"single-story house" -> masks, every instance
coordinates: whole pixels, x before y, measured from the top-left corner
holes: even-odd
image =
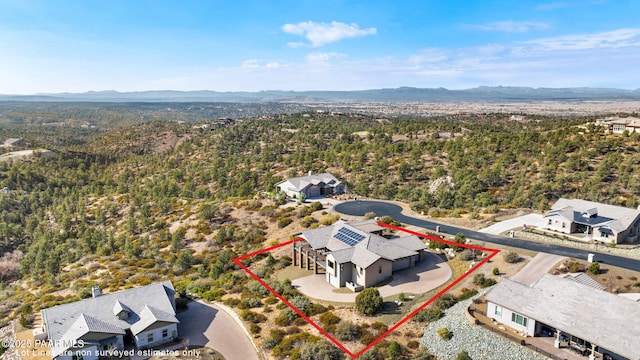
[[[627,117],[623,118],[619,117],[609,117],[611,118],[599,119],[597,122],[603,126],[606,126],[607,130],[608,130],[614,133],[621,134],[626,131],[631,132],[640,132],[640,119],[635,117]]]
[[[299,236],[305,240],[293,245],[293,264],[309,269],[312,265],[317,272],[319,265],[325,269],[326,281],[337,288],[346,287],[355,290],[375,285],[389,278],[396,271],[412,267],[418,262],[424,260],[425,243],[418,237],[413,235],[388,239],[380,235],[385,228],[379,225],[373,220],[350,223],[340,221],[330,226],[304,231]]]
[[[620,243],[634,243],[638,241],[640,221],[640,210],[636,209],[610,205],[582,200],[560,198],[544,216],[544,229],[555,231],[567,234],[584,234],[585,236],[577,238],[587,241],[594,240],[602,242],[615,244]]]
[[[62,360],[94,360],[108,355],[110,351],[124,350],[126,346],[134,344],[139,350],[172,341],[177,338],[177,325],[180,321],[176,318],[175,305],[175,291],[171,282],[164,282],[102,295],[98,287],[92,288],[93,297],[76,302],[56,306],[41,310],[44,332],[49,341],[52,358]]]
[[[555,336],[555,347],[567,346],[579,350],[593,358],[640,360],[640,323],[633,319],[640,319],[640,303],[564,277],[544,274],[539,280],[530,286],[504,278],[485,295],[488,317],[528,336]]]
[[[291,198],[312,198],[327,195],[336,195],[345,193],[347,190],[346,185],[329,173],[313,174],[310,171],[308,176],[298,177],[285,180],[276,184],[276,192],[284,193]]]

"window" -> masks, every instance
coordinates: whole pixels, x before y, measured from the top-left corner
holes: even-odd
[[[549,219],[548,221],[548,225],[552,225],[552,219]]]
[[[562,226],[563,229],[566,228],[566,223],[564,222],[563,221]]]
[[[164,338],[168,337],[168,329],[163,329],[162,332],[162,337]]]
[[[527,326],[527,318],[521,315],[514,313],[512,313],[512,322],[513,322],[522,326],[525,327]]]
[[[328,260],[327,262],[328,266],[330,269],[334,269],[334,263],[332,261]]]
[[[500,316],[502,315],[502,307],[497,305],[495,307],[495,315]]]
[[[379,274],[381,274],[382,270],[381,266],[379,266]]]
[[[363,273],[363,268],[361,267],[359,267],[359,274],[362,275]]]
[[[72,359],[75,360],[83,360],[83,354],[81,353],[77,353],[72,356]]]
[[[150,343],[154,341],[154,337],[153,333],[149,333],[147,336],[147,342]]]

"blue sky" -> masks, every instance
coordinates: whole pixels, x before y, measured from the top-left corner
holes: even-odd
[[[307,1],[249,0],[220,1],[156,0],[0,0],[0,94],[28,94],[44,92],[76,92],[108,90],[135,91],[164,89],[233,91],[286,90],[349,90],[411,86],[415,87],[461,89],[479,86],[592,87],[640,88],[640,0],[487,1],[389,0],[344,1],[324,0]]]

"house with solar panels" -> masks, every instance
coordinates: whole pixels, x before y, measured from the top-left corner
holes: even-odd
[[[416,263],[424,260],[425,243],[417,236],[413,235],[387,239],[381,235],[385,228],[377,224],[375,219],[351,223],[338,221],[334,225],[305,231],[300,234],[303,241],[295,242],[293,248],[293,265],[312,270],[317,274],[324,271],[327,282],[337,288],[346,287],[354,291],[373,286],[389,278],[396,271],[413,267]]]
[[[97,287],[92,288],[92,297],[77,302],[59,305],[41,310],[43,327],[36,338],[42,340],[47,339],[51,347],[52,358],[58,360],[91,360],[106,356],[116,350],[120,351],[133,346],[139,349],[152,347],[175,340],[178,336],[177,329],[178,320],[176,316],[175,299],[175,291],[171,282],[163,282],[103,295]]]

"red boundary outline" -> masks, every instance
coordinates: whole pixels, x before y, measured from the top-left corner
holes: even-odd
[[[500,252],[500,250],[467,244],[461,244],[430,235],[420,233],[400,227],[378,222],[378,225],[415,235],[424,239],[442,242],[451,245],[476,250],[491,252],[489,256],[477,264],[460,277],[455,280],[411,313],[406,316],[372,342],[356,353],[353,353],[327,332],[293,305],[280,294],[271,287],[262,279],[241,263],[241,261],[272,250],[290,245],[303,239],[299,237],[293,240],[270,247],[244,255],[237,257],[232,260],[236,264],[288,306],[353,359],[357,358],[410,319],[416,314],[441,296],[483,265]]]

